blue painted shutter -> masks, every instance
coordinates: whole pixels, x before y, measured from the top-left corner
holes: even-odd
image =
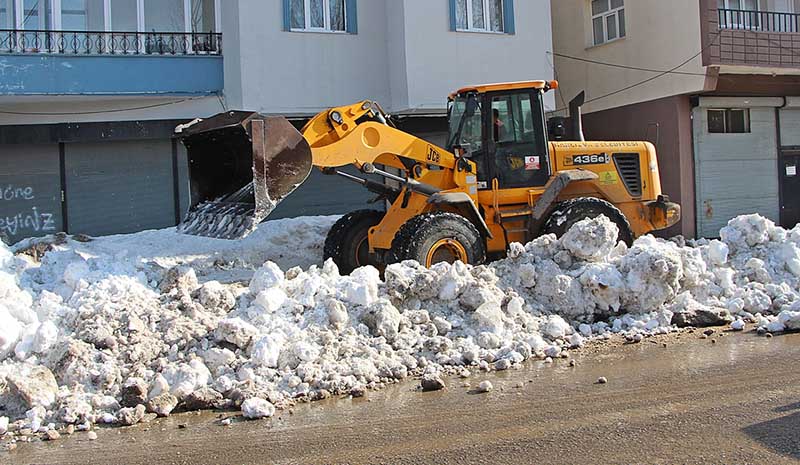
[[[283,0],[283,25],[284,31],[291,31],[291,13],[290,0]]]
[[[358,32],[357,17],[358,19],[357,8],[357,0],[346,0],[346,28],[347,32],[353,34],[357,34]]]
[[[456,4],[456,0],[449,0],[450,23],[450,31],[457,31],[457,17]]]
[[[515,23],[514,4],[514,0],[504,0],[504,32],[507,34],[515,34]]]

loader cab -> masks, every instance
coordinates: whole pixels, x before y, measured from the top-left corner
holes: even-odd
[[[479,189],[491,189],[493,180],[497,178],[500,189],[544,186],[550,178],[549,154],[542,95],[544,90],[537,81],[526,87],[523,83],[495,85],[464,89],[450,96],[448,114],[449,130],[447,150],[469,157],[477,164]]]

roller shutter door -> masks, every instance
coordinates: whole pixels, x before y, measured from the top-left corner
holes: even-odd
[[[721,228],[725,226],[730,219],[739,215],[757,213],[779,223],[779,179],[778,174],[775,107],[748,107],[750,133],[709,133],[709,110],[724,108],[741,108],[747,105],[746,100],[755,105],[758,99],[725,99],[701,99],[701,105],[693,110],[697,224],[697,235],[701,237],[717,237]]]
[[[5,145],[0,145],[0,237],[11,244],[27,237],[51,234],[62,230],[59,148],[57,144],[39,145]]]
[[[157,229],[175,225],[174,184],[172,170],[172,144],[170,140],[154,140],[150,141],[130,141],[65,144],[66,185],[69,233],[82,233],[94,236],[134,232],[149,229]]]

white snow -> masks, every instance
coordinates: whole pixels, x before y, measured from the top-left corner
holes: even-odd
[[[673,320],[730,324],[733,330],[747,322],[770,331],[800,330],[800,270],[800,229],[786,231],[757,215],[733,219],[721,233],[722,241],[699,240],[684,246],[645,235],[630,247],[614,242],[617,227],[605,217],[579,222],[560,240],[548,234],[526,245],[512,244],[509,258],[484,266],[438,264],[429,270],[412,261],[387,266],[383,281],[378,271],[369,266],[342,277],[332,260],[322,264],[321,247],[334,217],[267,221],[245,241],[233,242],[185,236],[166,230],[55,245],[38,264],[15,255],[0,245],[0,405],[6,405],[5,415],[40,425],[50,421],[84,424],[118,422],[124,384],[147,386],[146,399],[171,407],[199,390],[215,390],[250,418],[269,416],[301,399],[313,399],[371,389],[412,376],[458,374],[467,369],[504,370],[529,359],[553,360],[595,339],[621,333],[636,341],[646,334],[674,331]],[[23,392],[12,391],[7,380],[36,366],[42,380],[56,379],[58,391],[46,408],[30,401],[55,392],[23,384]]]

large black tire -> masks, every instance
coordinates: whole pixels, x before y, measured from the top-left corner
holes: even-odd
[[[368,235],[369,229],[379,224],[384,216],[384,212],[373,210],[358,210],[345,215],[334,224],[327,235],[323,252],[324,259],[332,258],[337,265],[341,274],[347,275],[360,266],[375,265],[375,262],[369,254]]]
[[[444,261],[451,263],[458,260],[469,264],[476,265],[482,264],[486,258],[486,250],[485,241],[475,226],[468,220],[462,216],[446,212],[433,212],[416,216],[405,223],[400,229],[393,240],[390,261],[395,262],[406,260],[414,260],[428,267],[436,263]]]
[[[618,241],[622,241],[630,246],[633,241],[633,234],[630,224],[624,214],[612,204],[602,199],[586,197],[567,200],[557,204],[542,228],[542,234],[554,234],[559,238],[570,229],[576,223],[587,218],[594,218],[604,215],[619,227]]]

